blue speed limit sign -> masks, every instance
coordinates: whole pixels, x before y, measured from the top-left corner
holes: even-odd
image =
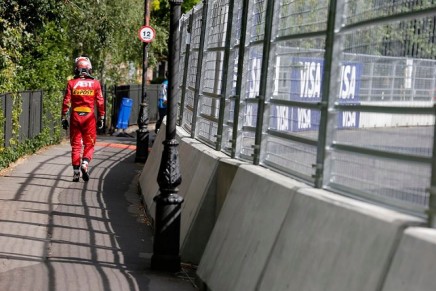
[[[152,42],[155,37],[156,33],[154,29],[150,26],[142,26],[138,32],[138,35],[141,41],[147,43],[148,43]]]

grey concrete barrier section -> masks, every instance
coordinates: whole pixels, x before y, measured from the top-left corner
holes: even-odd
[[[418,225],[424,222],[416,218],[373,205],[341,196],[322,190],[317,189],[301,188],[293,200],[279,234],[276,239],[274,247],[259,283],[257,290],[330,290],[341,291],[380,290],[404,229],[410,225]]]
[[[181,255],[182,261],[189,263],[198,264],[204,249],[214,226],[216,218],[217,198],[217,172],[220,159],[227,157],[224,154],[213,150],[209,147],[200,143],[188,143],[186,139],[182,139],[180,155],[184,161],[181,166],[182,176],[182,183],[180,186],[180,192],[184,198],[184,203],[182,204],[181,243]]]
[[[159,186],[157,182],[157,178],[159,171],[162,158],[163,148],[164,148],[163,143],[166,138],[166,121],[165,119],[156,137],[146,162],[140,176],[139,185],[144,204],[149,217],[153,222],[155,215],[155,206],[153,200],[155,196],[159,195]],[[178,127],[176,137],[179,143],[178,149],[179,153],[179,157],[180,169],[182,173],[182,179],[187,179],[183,176],[184,172],[182,168],[189,160],[189,156],[184,154],[180,154],[181,150],[182,139],[187,138],[188,134],[182,129]],[[190,142],[196,142],[191,139],[186,139]],[[190,148],[185,146],[184,148]]]
[[[187,263],[198,264],[215,223],[216,217],[221,207],[237,168],[242,162],[229,159],[225,154],[216,151],[194,139],[189,138],[186,132],[179,127],[177,134],[180,169],[183,181],[179,187],[179,194],[183,197],[180,240],[182,260]],[[159,169],[163,147],[162,143],[165,138],[162,126],[142,172],[139,182],[146,210],[150,219],[154,222],[155,210],[154,197],[159,194],[159,187],[156,181]]]
[[[139,179],[139,185],[144,205],[146,206],[146,211],[148,214],[149,218],[154,219],[155,212],[155,208],[153,202],[154,197],[159,194],[159,186],[157,183],[157,177],[161,160],[163,149],[162,143],[165,139],[165,125],[162,125],[159,132],[156,136],[150,152]]]
[[[250,165],[241,165],[238,169],[223,206],[198,268],[197,275],[211,290],[254,290],[258,279],[261,275],[282,225],[289,207],[297,189],[304,185],[290,179],[283,179],[283,176],[261,167]]]
[[[219,160],[218,168],[216,174],[216,202],[215,217],[217,218],[226,199],[235,176],[239,166],[245,164],[244,162],[229,158]]]
[[[324,190],[316,189],[267,169],[231,159],[190,138],[183,129],[178,128],[179,154],[182,177],[179,193],[185,200],[182,206],[181,235],[181,255],[184,262],[199,263],[197,274],[204,286],[213,291],[224,290],[315,290],[355,291],[363,290],[378,291],[435,290],[436,230],[417,227],[426,223],[420,219],[364,202],[341,196]],[[146,207],[153,220],[155,207],[153,198],[160,193],[156,180],[161,159],[165,134],[162,126],[140,178],[140,185]]]
[[[243,166],[238,171],[206,248],[197,272],[199,279],[205,283],[210,290],[329,290],[341,291],[358,290],[379,290],[383,284],[404,229],[410,225],[424,224],[422,220],[380,207],[337,195],[323,190],[313,189],[282,178],[267,175],[258,167],[242,173]]]
[[[394,258],[384,286],[383,291],[409,291],[413,290],[420,291],[432,291],[436,290],[436,229],[420,228],[410,228],[405,231]]]

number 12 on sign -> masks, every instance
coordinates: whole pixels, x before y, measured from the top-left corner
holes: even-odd
[[[141,41],[147,43],[148,43],[152,42],[155,37],[156,33],[154,29],[150,26],[142,26],[138,32],[138,35]]]

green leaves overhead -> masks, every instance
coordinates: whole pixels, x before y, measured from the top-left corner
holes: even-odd
[[[119,73],[111,75],[111,72],[119,71],[130,63],[140,64],[142,56],[141,51],[141,43],[137,37],[137,32],[143,21],[143,0],[61,0],[18,0],[14,1],[1,1],[0,6],[0,92],[34,89],[62,88],[67,78],[72,74],[74,58],[80,54],[87,54],[91,58],[96,75],[100,78],[115,83],[121,78]]]
[[[73,75],[73,61],[79,54],[86,54],[91,58],[94,74],[106,85],[125,83],[133,83],[141,79],[142,59],[142,43],[138,37],[138,31],[144,22],[144,0],[12,0],[8,1],[0,1],[0,93],[12,93],[14,100],[12,119],[13,127],[13,136],[9,143],[15,146],[7,149],[1,148],[4,141],[0,140],[0,168],[4,166],[25,152],[31,152],[44,145],[57,142],[61,136],[60,129],[55,127],[56,133],[50,131],[54,124],[58,125],[60,114],[60,106],[67,79]],[[21,100],[17,91],[44,89],[43,107],[44,111],[44,131],[38,137],[21,144],[17,143],[19,132],[19,118],[21,111]],[[155,39],[148,47],[149,68],[155,66],[158,62],[166,59],[169,22],[169,1],[151,0],[151,13],[150,25],[154,27],[157,34]],[[3,137],[2,131],[5,117],[0,108],[0,139]],[[191,3],[199,0],[191,0],[182,6],[190,8]]]
[[[142,44],[136,35],[144,22],[144,0],[32,0],[15,0],[13,1],[0,1],[0,93],[31,89],[45,89],[58,90],[64,86],[67,78],[72,75],[74,58],[80,54],[87,54],[91,59],[95,75],[108,84],[124,82],[133,82],[141,78],[132,73],[132,68],[142,69]],[[156,31],[156,39],[148,45],[148,63],[151,68],[161,61],[166,60],[169,23],[169,1],[150,0],[150,24]],[[186,0],[182,5],[183,12],[191,9],[200,0]]]

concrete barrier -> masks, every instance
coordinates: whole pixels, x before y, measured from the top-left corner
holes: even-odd
[[[182,182],[179,188],[179,193],[184,199],[182,207],[180,242],[181,249],[180,251],[182,260],[187,263],[198,264],[213,228],[218,214],[237,169],[242,162],[230,159],[225,154],[213,150],[209,147],[189,137],[183,129],[179,128],[177,133],[180,169],[182,176]],[[165,138],[164,126],[162,126],[151,151],[140,177],[140,188],[149,218],[154,222],[155,214],[155,205],[153,199],[159,192],[159,187],[156,181],[159,169],[163,147],[162,143]]]
[[[293,200],[276,241],[274,248],[266,265],[257,290],[332,290],[339,291],[380,290],[404,228],[410,225],[417,225],[424,222],[416,218],[366,203],[317,189],[303,188],[298,191]]]
[[[185,202],[182,206],[181,247],[181,256],[183,261],[198,265],[210,236],[223,203],[226,199],[227,191],[233,180],[236,170],[241,163],[236,161],[223,158],[222,154],[216,155],[208,148],[203,148],[199,145],[196,145],[196,150],[201,152],[198,158],[194,174],[192,179],[184,184],[184,188],[179,190],[185,194]]]
[[[408,291],[412,290],[427,291],[432,291],[436,290],[436,230],[424,228],[408,228],[405,232],[398,249],[393,259],[392,266],[387,276],[386,282],[383,291]]]
[[[275,173],[255,166],[248,168],[243,166],[239,168],[225,203],[200,263],[197,274],[208,290],[322,290],[379,290],[389,266],[390,260],[405,226],[423,223],[419,219],[320,190],[316,190]]]
[[[417,227],[426,223],[418,218],[338,195],[324,190],[316,189],[263,167],[251,165],[232,159],[190,138],[183,129],[178,128],[177,137],[179,141],[179,159],[182,177],[179,193],[185,200],[182,205],[181,236],[180,240],[182,261],[198,264],[197,276],[204,290],[220,291],[243,290],[292,290],[379,291],[434,290],[435,282],[433,263],[436,259],[436,231]],[[164,132],[160,131],[140,178],[140,184],[145,205],[154,220],[154,197],[160,192],[156,181],[163,148]]]
[[[189,143],[182,139],[180,151],[182,158],[181,168],[183,181],[180,187],[180,193],[185,199],[182,205],[181,228],[181,233],[180,237],[181,243],[181,257],[184,262],[198,264],[208,240],[216,219],[216,188],[217,190],[216,173],[220,158],[225,158],[224,154],[214,151],[209,147],[200,143]]]
[[[198,268],[198,277],[212,290],[254,290],[258,279],[261,275],[292,200],[296,190],[304,185],[290,179],[283,179],[283,176],[261,167],[244,165],[239,167],[221,211],[216,224]]]
[[[166,126],[162,125],[158,134],[157,134],[153,144],[151,152],[150,152],[139,179],[139,185],[144,205],[146,205],[146,211],[149,217],[153,220],[155,215],[155,209],[153,199],[155,196],[159,194],[159,186],[157,183],[157,177],[161,160],[163,148],[162,142],[165,140],[165,127]]]

